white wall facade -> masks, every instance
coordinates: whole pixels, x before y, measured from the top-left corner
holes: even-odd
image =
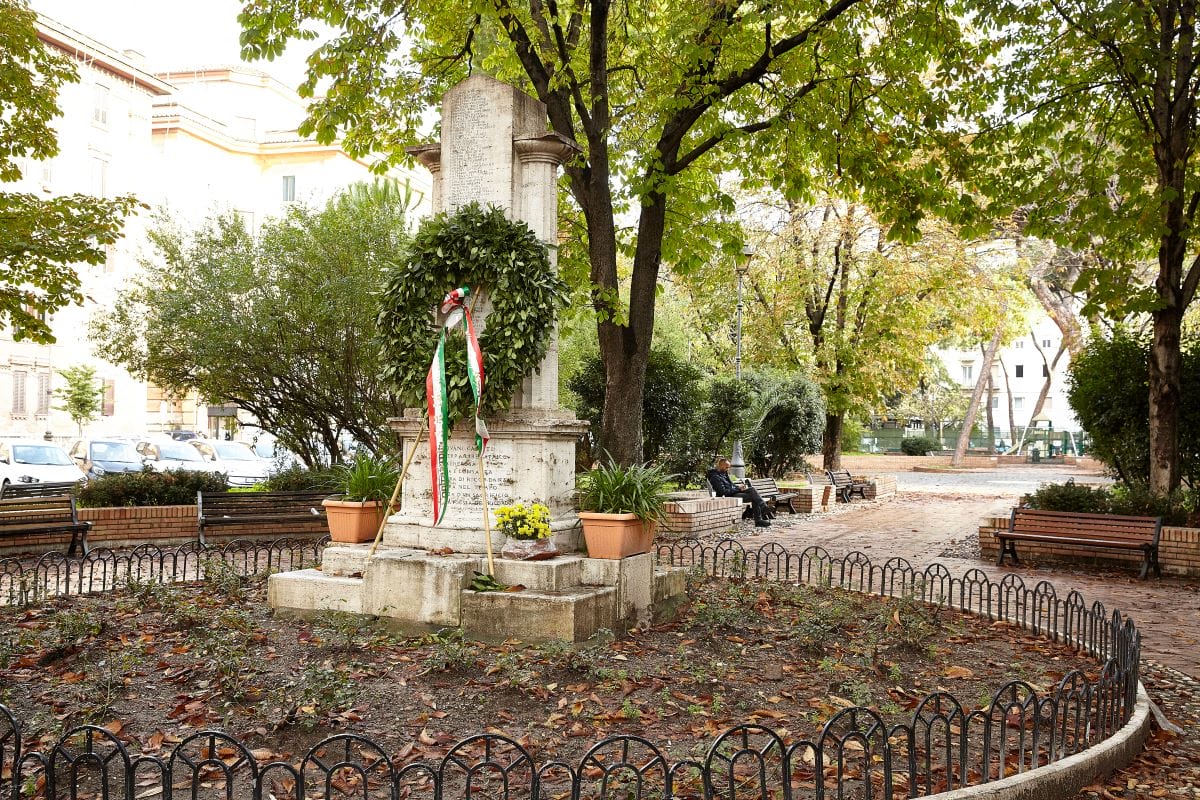
[[[272,78],[245,67],[206,68],[153,75],[144,68],[137,54],[123,53],[42,16],[38,32],[46,46],[75,58],[80,80],[60,91],[59,155],[47,162],[25,161],[23,180],[9,188],[52,196],[77,192],[110,197],[129,193],[153,208],[164,208],[188,225],[216,211],[237,210],[256,229],[265,218],[285,211],[284,178],[294,187],[294,200],[319,204],[348,184],[374,178],[368,163],[350,158],[337,146],[301,139],[294,130],[304,115],[304,101]],[[84,428],[88,434],[134,434],[177,428],[209,430],[220,424],[201,398],[172,398],[116,366],[96,358],[86,337],[92,316],[117,302],[123,283],[137,270],[138,258],[150,255],[145,231],[152,213],[144,211],[126,221],[123,240],[111,248],[105,265],[79,265],[85,304],[61,309],[49,320],[58,342],[49,346],[13,341],[11,331],[0,331],[0,436],[50,436],[63,441],[76,435],[76,427],[48,394],[64,384],[56,370],[89,363],[110,389],[104,415]],[[429,178],[393,171],[390,176],[408,181],[418,202],[416,216],[428,213]]]
[[[1031,424],[1037,399],[1046,379],[1044,369],[1047,362],[1052,363],[1062,343],[1062,334],[1053,321],[1043,312],[1031,320],[1031,331],[999,350],[992,367],[993,387],[990,400],[995,427],[999,429],[1009,429],[1009,398],[1011,394],[1014,420],[1018,431]],[[1050,389],[1040,415],[1049,418],[1055,431],[1079,431],[1079,424],[1067,401],[1066,380],[1070,363],[1069,354],[1064,351],[1050,374]],[[941,359],[949,375],[968,394],[975,388],[982,362],[982,353],[978,350],[936,349],[935,353]],[[981,407],[977,424],[984,425],[986,418]]]

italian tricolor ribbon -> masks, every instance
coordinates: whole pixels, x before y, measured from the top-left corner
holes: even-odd
[[[466,341],[468,378],[475,403],[476,446],[482,456],[490,437],[480,413],[480,404],[485,382],[483,360],[470,312],[466,305],[469,289],[465,287],[447,293],[439,310],[446,316],[441,329],[438,344],[427,376],[426,389],[428,413],[432,495],[434,525],[440,523],[448,504],[450,485],[447,446],[451,428],[448,409],[445,367],[445,345],[447,329],[452,328],[461,320]]]

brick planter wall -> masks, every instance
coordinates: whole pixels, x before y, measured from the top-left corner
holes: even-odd
[[[692,537],[725,532],[736,526],[743,513],[741,499],[729,497],[717,498],[709,497],[707,492],[698,492],[690,497],[679,497],[666,503],[666,518],[660,529],[661,532],[683,537]]]
[[[794,507],[801,513],[820,513],[828,510],[829,505],[835,500],[831,486],[819,484],[815,486],[788,487],[782,490],[787,493],[794,493],[798,496],[793,502]]]
[[[896,476],[893,474],[881,474],[869,478],[869,484],[865,490],[865,495],[867,499],[875,499],[890,496],[895,494],[897,490]]]
[[[81,521],[92,521],[93,525],[88,537],[89,547],[127,547],[143,544],[174,546],[197,540],[197,511],[195,505],[143,507],[81,508],[77,512]],[[229,533],[207,534],[210,544],[219,544],[239,538],[270,539],[292,536],[318,536],[327,532],[326,521],[322,518],[312,522],[240,526],[228,529]],[[0,555],[19,552],[66,552],[70,539],[69,535],[20,538],[7,538],[0,540]]]
[[[1017,551],[1023,563],[1085,563],[1141,567],[1142,554],[1131,551],[1098,551],[1094,549],[1039,542],[1022,541],[1017,543]],[[1164,526],[1160,534],[1159,559],[1164,574],[1192,577],[1200,577],[1200,528]],[[999,541],[993,533],[997,530],[1007,530],[1009,517],[994,517],[986,519],[979,529],[979,541],[984,559],[994,563],[999,558]]]

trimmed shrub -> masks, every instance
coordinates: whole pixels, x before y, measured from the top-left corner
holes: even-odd
[[[940,441],[933,437],[922,435],[923,436],[907,437],[901,439],[900,446],[903,453],[910,456],[925,455],[932,451],[940,451],[942,448]]]
[[[334,469],[328,467],[308,468],[301,466],[292,466],[270,476],[263,484],[265,491],[314,491],[327,490],[331,492],[335,492],[339,482],[338,475]]]
[[[198,491],[211,492],[225,491],[227,487],[226,475],[219,473],[179,470],[156,472],[148,467],[139,472],[109,474],[90,480],[78,493],[78,504],[82,507],[102,507],[194,505]]]
[[[1043,484],[1037,491],[1022,498],[1022,506],[1032,509],[1080,513],[1113,513],[1110,509],[1110,494],[1107,487],[1100,486],[1094,487],[1076,484],[1072,478],[1062,484]]]
[[[1118,483],[1109,487],[1080,485],[1071,480],[1061,484],[1045,484],[1035,492],[1022,498],[1023,507],[1042,510],[1078,513],[1093,513],[1135,516],[1161,516],[1166,525],[1184,525],[1197,506],[1198,494],[1191,490],[1179,490],[1166,497],[1159,497],[1152,494],[1144,487]]]

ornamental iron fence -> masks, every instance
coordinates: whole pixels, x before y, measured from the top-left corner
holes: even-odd
[[[673,542],[659,547],[660,562],[691,567],[718,578],[748,578],[816,584],[893,597],[908,597],[1010,623],[1056,640],[1074,644],[1100,662],[1093,679],[1082,669],[1065,674],[1053,691],[1042,696],[1028,683],[1014,680],[1000,687],[987,705],[973,709],[944,690],[925,696],[905,722],[890,724],[871,708],[853,707],[836,712],[813,738],[789,740],[787,733],[756,724],[736,724],[712,741],[702,759],[672,759],[664,746],[634,733],[609,736],[592,745],[577,763],[552,758],[541,762],[515,739],[494,732],[470,736],[452,745],[439,761],[410,763],[366,736],[344,732],[326,738],[293,762],[273,760],[223,731],[193,733],[162,756],[135,753],[108,729],[87,724],[70,729],[44,752],[25,749],[20,722],[0,705],[0,793],[12,799],[37,798],[272,800],[668,800],[808,800],[918,797],[989,782],[1029,771],[1080,752],[1117,732],[1132,716],[1138,685],[1140,634],[1131,620],[1073,592],[1062,598],[1044,580],[1030,589],[1014,574],[994,582],[978,569],[955,578],[939,563],[918,570],[900,558],[877,565],[859,551],[836,559],[818,546],[795,553],[772,543],[752,551],[731,540],[717,543]],[[22,566],[0,561],[0,593],[11,602],[32,603],[44,598],[120,588],[122,576],[136,580],[189,581],[201,579],[207,559],[217,559],[243,574],[308,565],[319,561],[319,544],[281,541],[265,544],[235,543],[222,548],[137,549],[121,554],[96,551],[81,559],[46,558]]]

